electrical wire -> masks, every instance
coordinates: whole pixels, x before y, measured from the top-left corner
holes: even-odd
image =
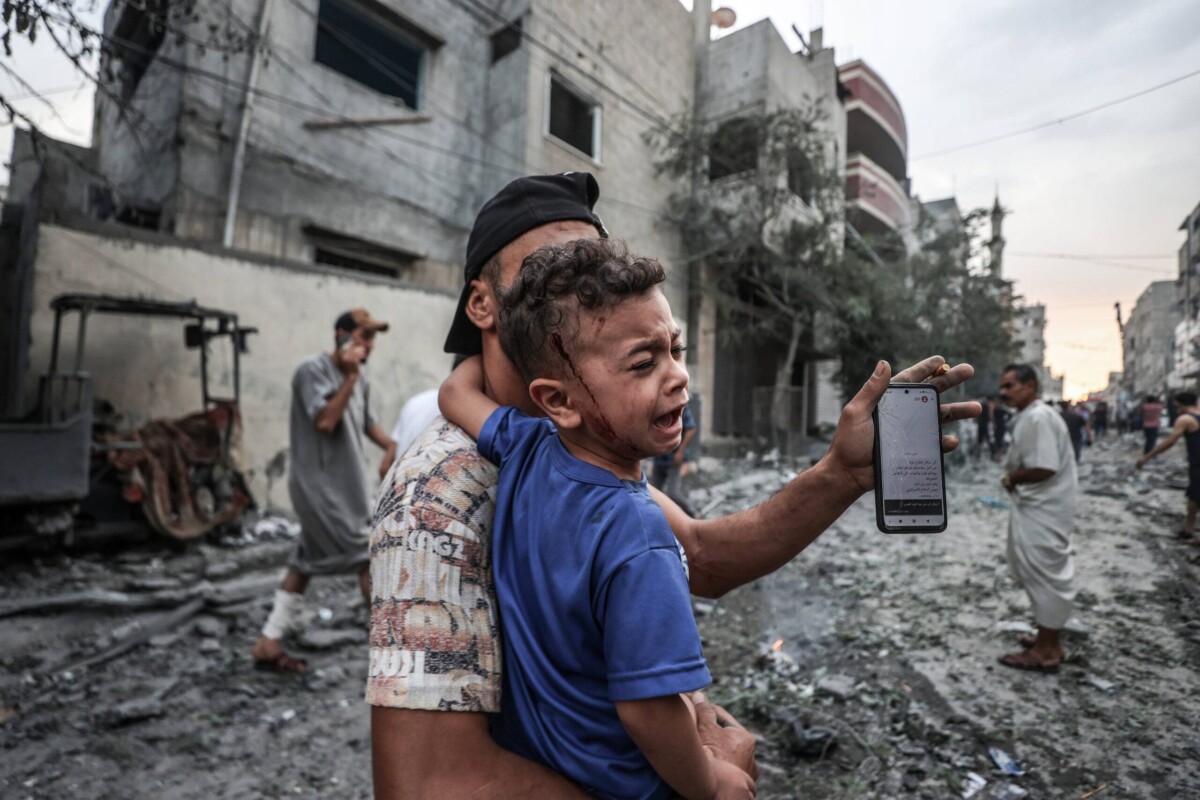
[[[1062,260],[1085,263],[1117,269],[1166,275],[1175,274],[1175,270],[1154,267],[1143,265],[1134,265],[1088,257],[1065,254],[1032,254],[1012,253],[1007,255],[1017,258],[1046,259]]]
[[[1008,254],[1013,256],[1040,258],[1075,259],[1086,260],[1096,259],[1119,260],[1154,260],[1158,259],[1165,260],[1175,260],[1178,256],[1171,254],[1085,254],[1061,253],[1014,252]]]
[[[1200,68],[1188,73],[1133,93],[1058,118],[1006,133],[918,155],[909,159],[909,163],[978,147],[1016,137],[1061,124],[1141,97],[1199,75]]]

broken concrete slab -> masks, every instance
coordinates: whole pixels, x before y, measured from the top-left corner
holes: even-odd
[[[816,681],[815,688],[817,693],[831,696],[838,700],[845,701],[850,699],[856,694],[856,682],[852,676],[838,674],[824,675]]]

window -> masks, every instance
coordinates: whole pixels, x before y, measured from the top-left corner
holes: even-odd
[[[811,206],[815,200],[815,193],[816,179],[813,166],[808,154],[800,151],[792,151],[787,154],[788,168],[787,181],[789,190],[795,195]]]
[[[709,156],[709,180],[716,180],[732,175],[758,169],[758,132],[754,121],[746,118],[735,118],[724,122],[715,130],[710,139]]]
[[[313,249],[313,259],[315,263],[389,277],[404,277],[414,267],[420,256],[316,226],[310,225],[304,228],[305,235]]]
[[[520,47],[523,33],[523,24],[520,18],[506,25],[491,35],[490,39],[491,49],[491,63],[495,63]]]
[[[368,0],[320,0],[317,27],[315,60],[360,83],[384,94],[401,99],[409,108],[416,110],[421,106],[422,86],[430,53],[442,45],[440,40],[387,9]]]
[[[125,103],[132,99],[141,80],[165,38],[166,28],[166,0],[148,0],[139,4],[125,4],[112,34],[114,52],[120,61],[120,96]]]
[[[550,81],[548,133],[599,162],[600,156],[600,136],[601,108],[571,88],[553,74]]]

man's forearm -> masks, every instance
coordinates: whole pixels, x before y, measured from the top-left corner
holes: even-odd
[[[831,469],[828,459],[822,459],[818,464],[800,474],[765,503],[729,516],[708,520],[699,520],[667,514],[687,554],[689,564],[691,591],[699,596],[716,597],[774,571],[796,556],[832,524],[863,492],[853,480]]]
[[[385,450],[395,447],[395,441],[377,424],[370,427],[367,431],[367,435],[376,445]]]
[[[586,800],[587,795],[571,782],[543,766],[501,748],[491,738],[487,730],[488,716],[482,713],[461,711],[425,711],[371,706],[371,728],[374,793],[376,800],[441,800],[445,798],[462,798],[470,800],[531,800],[538,798],[563,798],[567,800]]]
[[[333,432],[340,422],[348,405],[350,397],[357,382],[357,373],[351,373],[343,377],[342,383],[334,394],[328,400],[317,416],[315,424],[319,431],[327,434]]]

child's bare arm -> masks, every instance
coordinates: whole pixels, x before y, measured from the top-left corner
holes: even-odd
[[[475,356],[464,361],[441,385],[438,398],[441,412],[450,421],[462,428],[474,439],[478,439],[481,430],[488,417],[500,406],[484,393],[484,378],[481,357]]]
[[[743,771],[725,761],[720,760],[701,743],[694,718],[684,698],[678,695],[633,701],[618,701],[615,705],[623,726],[657,772],[675,791],[688,800],[754,798],[755,782]]]

